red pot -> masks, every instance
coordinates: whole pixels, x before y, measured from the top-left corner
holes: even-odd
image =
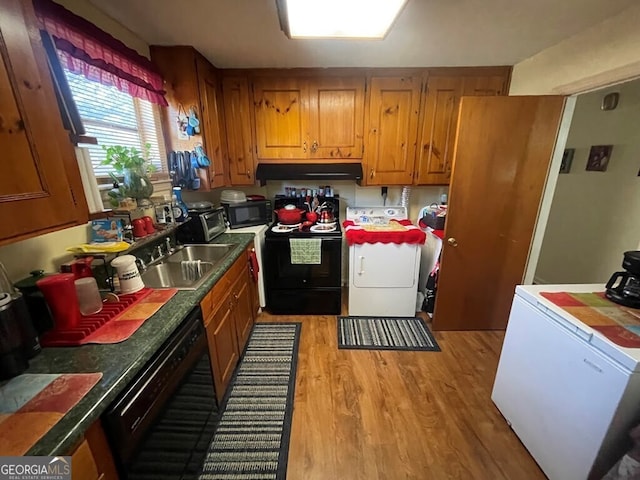
[[[279,222],[285,224],[293,224],[300,223],[302,219],[302,216],[305,211],[301,209],[297,208],[290,209],[282,208],[274,211],[276,212]]]

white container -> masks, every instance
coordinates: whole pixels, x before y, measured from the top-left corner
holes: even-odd
[[[101,311],[103,306],[96,280],[94,277],[86,277],[75,280],[74,282],[78,299],[80,313],[85,316],[95,314]]]
[[[123,255],[112,260],[111,265],[116,270],[120,285],[121,293],[126,294],[134,293],[145,287],[144,283],[141,277],[136,264],[136,257],[132,255]]]
[[[247,201],[246,196],[243,191],[233,190],[224,190],[221,192],[220,203],[242,203]]]

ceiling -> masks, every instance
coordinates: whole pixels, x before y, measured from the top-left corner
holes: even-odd
[[[188,2],[172,0],[90,0],[92,4],[124,25],[150,44],[171,45],[192,45],[218,67],[401,67],[495,65],[513,65],[635,4],[635,0],[409,0],[385,40],[288,40],[280,29],[274,0],[192,0]]]

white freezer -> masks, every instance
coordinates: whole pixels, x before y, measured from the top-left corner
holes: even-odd
[[[593,292],[604,290],[602,285],[541,285],[535,286],[517,287],[508,324],[493,390],[492,399],[510,425],[550,480],[583,480],[589,478],[601,478],[628,448],[627,432],[640,421],[640,376],[637,372],[640,349],[621,348],[538,294],[542,291]]]

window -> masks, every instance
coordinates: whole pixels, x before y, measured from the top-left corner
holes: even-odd
[[[73,73],[65,69],[67,80],[87,135],[98,139],[98,145],[82,145],[88,149],[96,177],[105,179],[113,169],[109,166],[100,164],[106,159],[106,153],[101,146],[119,145],[136,148],[143,151],[146,143],[151,145],[149,157],[150,163],[155,166],[157,172],[166,172],[166,153],[162,136],[158,106],[142,99],[132,97],[112,86],[107,86],[88,80],[84,76]]]

